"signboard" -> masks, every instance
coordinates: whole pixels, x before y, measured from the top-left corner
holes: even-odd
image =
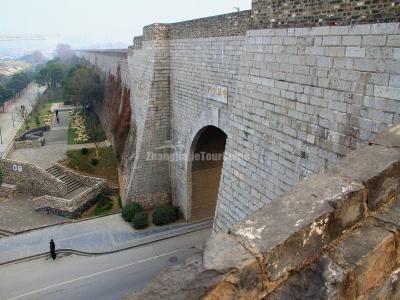
[[[23,172],[22,171],[23,169],[21,165],[13,164],[13,171]]]
[[[207,87],[206,85],[207,93],[207,98],[212,100],[227,104],[228,100],[228,91],[227,87],[216,85],[208,85]]]

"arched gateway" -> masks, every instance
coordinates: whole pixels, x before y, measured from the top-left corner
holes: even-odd
[[[222,130],[214,126],[206,126],[199,131],[193,140],[190,151],[188,163],[188,191],[190,220],[200,220],[213,218],[216,206],[223,162],[223,158],[227,136]]]

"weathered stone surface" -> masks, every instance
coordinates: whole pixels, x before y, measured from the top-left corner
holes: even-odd
[[[204,272],[202,265],[202,255],[198,254],[190,258],[184,263],[169,268],[158,274],[144,290],[131,296],[122,299],[131,300],[173,300],[199,299],[202,297],[221,279],[221,274],[213,270]]]
[[[254,214],[247,220],[240,223],[233,228],[232,232],[252,248],[255,253],[260,254],[264,257],[265,270],[270,280],[274,281],[284,276],[290,271],[298,268],[319,255],[325,245],[334,239],[345,229],[353,225],[363,217],[364,211],[365,192],[362,185],[342,177],[333,177],[326,175],[312,176],[309,180],[299,184],[292,190]]]
[[[315,300],[324,299],[350,299],[354,298],[354,289],[351,289],[349,284],[348,277],[344,269],[337,264],[328,257],[324,256],[314,264],[304,270],[296,273],[272,293],[268,295],[265,299],[270,300],[276,300],[289,299],[298,300],[311,299]]]
[[[397,196],[397,197],[393,202],[386,206],[382,208],[383,209],[376,214],[373,216],[379,220],[380,220],[385,222],[394,224],[395,226],[400,228],[400,196]]]
[[[393,300],[400,299],[400,268],[399,268],[392,273],[382,284],[371,291],[365,298],[365,300]]]
[[[400,125],[396,125],[386,129],[380,133],[373,139],[371,143],[373,144],[380,145],[388,147],[400,147]]]
[[[347,273],[353,275],[357,297],[364,295],[382,281],[393,269],[396,265],[396,246],[394,234],[386,229],[375,224],[371,218],[365,224],[350,234],[351,235],[338,245],[331,255],[334,261],[345,269]]]
[[[337,166],[333,169],[331,173],[349,177],[356,181],[362,182],[368,190],[368,208],[371,210],[375,210],[383,203],[389,200],[400,192],[400,150],[388,148],[380,146],[366,146],[350,154],[344,159],[338,162]]]
[[[223,271],[230,270],[234,268],[241,268],[247,265],[251,264],[255,262],[255,257],[229,235],[224,233],[218,233],[211,238],[207,241],[203,256],[203,265],[206,270],[212,270]]]

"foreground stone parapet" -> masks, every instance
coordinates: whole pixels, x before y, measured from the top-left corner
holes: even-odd
[[[381,146],[367,146],[352,153],[347,157],[338,163],[332,172],[333,174],[337,174],[348,177],[365,185],[368,191],[368,208],[371,210],[376,210],[380,205],[400,192],[400,149],[389,148]],[[387,144],[391,144],[391,139],[390,139]],[[384,141],[382,137],[378,139]]]
[[[365,188],[360,184],[343,177],[333,177],[326,175],[319,175],[301,183],[292,190],[254,214],[251,218],[238,224],[232,229],[232,233],[240,239],[253,250],[254,254],[260,257],[270,281],[275,281],[285,276],[288,272],[297,269],[307,262],[313,261],[321,252],[324,246],[339,236],[343,231],[358,222],[364,216],[364,205],[366,198]]]

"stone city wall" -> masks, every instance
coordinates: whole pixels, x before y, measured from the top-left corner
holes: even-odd
[[[367,146],[353,152],[328,172],[313,176],[297,185],[275,201],[267,205],[233,227],[229,233],[214,234],[207,242],[204,253],[190,258],[186,262],[163,271],[142,291],[124,299],[211,299],[383,299],[399,299],[400,292],[400,124],[383,132]]]
[[[280,196],[297,183],[314,174],[322,172],[353,150],[367,143],[379,131],[400,121],[399,101],[400,97],[399,23],[378,23],[357,25],[304,27],[310,25],[304,21],[296,23],[297,28],[249,30],[243,35],[194,38],[185,26],[178,38],[171,38],[171,29],[174,25],[156,24],[144,29],[144,37],[136,39],[142,46],[129,48],[127,62],[129,78],[131,116],[130,127],[123,156],[125,160],[122,172],[124,201],[152,201],[154,195],[162,195],[162,199],[170,199],[181,208],[186,218],[190,218],[189,168],[185,159],[169,162],[148,159],[148,153],[182,154],[188,156],[193,141],[202,128],[211,125],[222,129],[228,136],[215,220],[215,231],[225,231],[256,210]],[[220,86],[227,90],[227,103],[211,99],[207,93],[211,86]],[[385,12],[398,8],[397,3],[381,2],[380,11]],[[268,6],[268,1],[254,1],[253,14]],[[111,60],[98,54],[97,65],[104,66]],[[359,9],[349,6],[348,14]],[[358,7],[371,4],[359,2]],[[373,22],[386,21],[376,18]],[[356,20],[352,23],[364,23]]]
[[[40,168],[32,164],[23,162],[6,159],[0,159],[0,169],[3,173],[3,181],[6,183],[16,185],[19,192],[30,194],[36,196],[49,195],[59,197],[63,196],[67,194],[67,186],[59,179]]]

